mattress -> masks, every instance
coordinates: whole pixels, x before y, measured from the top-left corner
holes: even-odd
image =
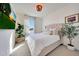
[[[25,38],[27,39],[24,40],[27,40],[27,43],[29,47],[32,57],[33,56],[43,55],[44,54],[44,55],[49,52],[51,52],[49,51],[57,47],[59,44],[57,43],[60,39],[58,35],[49,35],[42,33],[38,33],[40,34],[32,34]],[[52,47],[52,49],[49,47],[50,48],[48,52],[43,51],[46,53],[41,54],[40,54],[42,50],[51,45],[52,44],[54,44],[50,47]],[[54,46],[53,47],[53,45],[54,45]]]

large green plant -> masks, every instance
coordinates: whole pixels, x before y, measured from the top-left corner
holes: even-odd
[[[20,24],[18,24],[18,28],[16,30],[17,35],[18,34],[17,38],[19,38],[24,37],[23,30],[24,30],[24,26]]]
[[[67,36],[68,40],[69,38],[70,44],[67,45],[73,46],[72,43],[73,38],[78,35],[78,33],[75,26],[72,25],[74,24],[65,24],[63,28],[61,30],[63,36]]]

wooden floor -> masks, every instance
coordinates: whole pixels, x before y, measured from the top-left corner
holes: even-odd
[[[62,45],[58,47],[54,50],[50,52],[47,56],[79,56],[79,51],[75,51],[69,50],[66,46]]]

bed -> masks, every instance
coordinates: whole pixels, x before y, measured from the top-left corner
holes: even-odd
[[[61,44],[61,42],[59,36],[60,35],[50,35],[43,33],[32,33],[27,37],[26,38],[27,42],[32,56],[36,56],[43,55],[41,56],[45,55],[54,49]]]
[[[29,36],[25,38],[26,41],[28,45],[32,56],[45,56],[46,55],[57,47],[61,44],[61,41],[59,35],[57,34],[50,35],[48,31],[44,31],[46,32],[37,33],[33,33],[35,32],[29,34]],[[50,27],[51,29],[51,26],[46,27],[49,28]],[[58,31],[55,31],[52,33],[56,32]],[[58,28],[57,25],[56,27]],[[50,32],[51,32],[51,31],[50,30]]]

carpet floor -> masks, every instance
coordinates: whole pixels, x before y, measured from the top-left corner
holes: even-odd
[[[60,46],[56,48],[56,49],[52,51],[48,54],[46,55],[49,56],[79,56],[79,51],[77,51],[69,50],[66,46],[62,45],[60,45]]]
[[[62,45],[61,45],[46,55],[49,56],[79,56],[79,51],[75,51],[69,50],[66,46]],[[23,42],[21,44],[17,44],[15,48],[16,48],[18,49],[16,49],[9,55],[12,56],[30,56],[30,53],[27,43]],[[17,48],[17,47],[18,47],[19,48]]]

